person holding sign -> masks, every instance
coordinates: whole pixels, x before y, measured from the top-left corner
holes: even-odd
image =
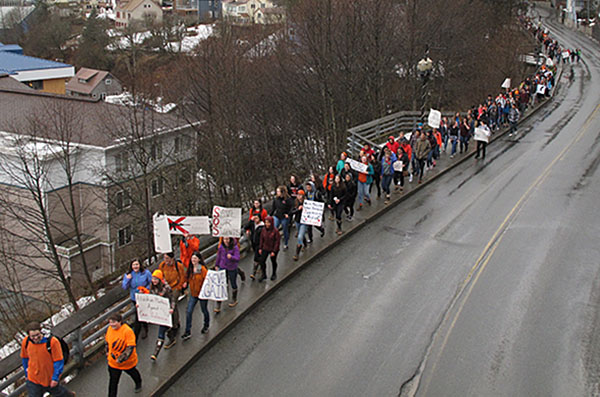
[[[277,270],[277,260],[276,260],[280,245],[281,235],[276,227],[275,229],[273,217],[269,216],[264,221],[265,225],[261,233],[260,238],[259,252],[260,256],[260,264],[262,275],[258,282],[264,281],[267,277],[266,268],[266,264],[267,258],[270,258],[272,266],[272,275],[271,280],[275,280],[277,276],[276,274]]]
[[[171,288],[174,299],[177,302],[187,286],[187,281],[186,270],[184,266],[180,261],[176,260],[173,253],[167,253],[163,255],[163,261],[159,264],[158,269],[163,273],[163,279],[169,286]],[[169,331],[169,342],[173,342],[165,344],[165,349],[169,349],[172,344],[176,343],[176,336],[180,327],[180,318],[177,306],[175,306],[173,316],[173,327]]]
[[[385,193],[385,205],[389,204],[391,195],[390,185],[394,176],[394,168],[393,164],[398,160],[396,156],[387,146],[384,150],[384,155],[381,162],[382,187]]]
[[[124,371],[132,378],[135,383],[134,393],[138,393],[142,391],[142,379],[140,374],[136,367],[138,360],[136,349],[136,337],[133,331],[127,324],[123,324],[122,317],[118,312],[110,316],[108,320],[109,324],[105,337],[107,353],[107,358],[109,374],[109,397],[117,397],[118,386],[122,372]]]
[[[480,158],[480,150],[482,153],[481,159],[484,160],[486,155],[486,149],[488,141],[483,139],[478,136],[477,143],[475,160]],[[478,121],[476,131],[480,133],[480,131],[484,133],[486,139],[489,139],[491,132],[488,126],[482,121]]]
[[[236,239],[229,237],[224,237],[223,242],[218,249],[215,264],[215,269],[218,270],[222,269],[226,270],[227,281],[232,286],[232,300],[228,306],[231,307],[235,307],[238,303],[237,299],[238,293],[237,278],[238,270],[238,266],[240,258],[240,251]],[[219,300],[216,304],[215,313],[219,313],[221,309],[221,303]]]
[[[124,275],[122,283],[122,289],[130,291],[130,298],[135,308],[136,302],[135,295],[138,293],[140,288],[148,289],[150,285],[152,276],[149,270],[145,269],[138,259],[135,259],[131,262],[129,272]],[[141,334],[142,339],[147,338],[148,327],[147,323],[139,321],[137,311],[135,312],[134,331],[136,338]]]
[[[170,307],[169,313],[173,316],[175,306],[176,308],[177,301],[174,297],[171,288],[164,280],[163,272],[157,269],[152,274],[152,279],[149,291],[149,293],[169,299]],[[165,336],[166,333],[169,328],[167,326],[161,325],[159,326],[157,342],[154,353],[150,356],[152,361],[156,360],[164,344]],[[175,345],[176,341],[175,337],[170,335],[169,338],[169,346]],[[172,324],[176,324],[174,317]]]
[[[204,318],[204,325],[201,331],[203,334],[208,331],[210,320],[208,309],[207,307],[208,301],[204,299],[199,299],[200,292],[208,271],[200,252],[197,251],[192,254],[190,264],[187,275],[190,291],[190,296],[186,312],[186,322],[185,331],[182,337],[183,340],[187,340],[191,338],[191,332],[193,312],[196,305],[199,301]]]
[[[363,204],[363,199],[367,204],[371,205],[371,201],[369,192],[369,188],[373,180],[374,169],[372,165],[368,163],[368,160],[366,156],[361,157],[361,163],[367,165],[366,172],[358,172],[358,198],[359,206],[358,210],[361,211]]]
[[[305,199],[318,202],[324,202],[320,191],[312,181],[306,183]],[[310,244],[313,240],[313,235],[312,231],[313,227],[312,225],[308,225],[307,229],[308,241]],[[321,237],[324,237],[325,231],[322,221],[321,226],[315,226],[316,229],[319,230]]]
[[[305,194],[304,190],[298,190],[296,198],[294,203],[294,207],[291,213],[292,219],[295,223],[298,232],[297,237],[297,243],[295,255],[293,256],[293,260],[297,262],[299,255],[300,251],[304,248],[306,248],[307,244],[305,237],[308,225],[301,223],[301,217],[305,198]]]

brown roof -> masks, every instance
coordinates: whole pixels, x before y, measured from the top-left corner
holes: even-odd
[[[9,77],[7,74],[0,74],[0,89],[13,89],[20,90],[18,89],[27,90],[33,90],[33,88],[29,87],[29,86],[14,79]]]
[[[9,77],[0,77],[0,131],[16,133],[26,135],[33,135],[33,130],[40,136],[51,139],[62,139],[49,129],[45,131],[40,126],[45,122],[50,124],[50,117],[55,117],[59,112],[66,115],[72,123],[76,123],[76,134],[69,139],[73,142],[95,146],[106,147],[118,144],[119,140],[131,134],[134,116],[138,126],[144,123],[151,126],[146,134],[156,133],[178,127],[184,127],[189,124],[180,117],[173,113],[165,114],[157,113],[150,110],[144,110],[140,107],[135,109],[136,115],[131,108],[124,106],[111,104],[97,100],[45,93],[25,87],[24,89],[6,88],[11,82],[4,79],[14,80]]]
[[[129,0],[131,1],[120,3],[122,4],[117,5],[117,10],[124,11],[128,11],[130,12],[134,10],[142,4],[145,0]]]
[[[91,69],[85,68],[81,68],[69,81],[66,85],[65,90],[89,95],[103,80],[110,72]],[[86,82],[81,82],[80,80],[84,80]]]

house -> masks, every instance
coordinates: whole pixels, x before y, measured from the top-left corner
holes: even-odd
[[[24,83],[37,90],[50,93],[61,94],[65,94],[65,86],[67,81],[74,76],[74,67],[70,65],[34,57],[27,56],[11,51],[2,51],[2,47],[0,47],[0,72],[6,73],[19,82]]]
[[[274,5],[273,1],[269,0],[223,0],[223,4],[222,13],[223,17],[240,24],[273,23],[280,22],[282,13],[279,8]]]
[[[118,28],[126,28],[133,22],[143,22],[150,17],[156,24],[162,24],[163,12],[161,7],[157,3],[152,0],[131,0],[129,1],[118,2],[115,12],[116,12],[115,26]]]
[[[173,0],[173,12],[182,15],[192,15],[197,16],[199,22],[211,21],[220,17],[222,8],[221,0]]]
[[[20,28],[25,32],[27,32],[29,27],[29,22],[33,13],[34,13],[35,7],[31,5],[24,6],[18,2],[12,2],[2,1],[0,7],[0,37],[3,37],[16,27]]]
[[[122,85],[110,72],[86,68],[81,68],[76,74],[66,85],[66,95],[92,98],[94,99],[98,98],[105,99],[107,95],[119,95],[122,91]]]
[[[148,246],[143,237],[147,231],[144,214],[137,203],[146,194],[153,211],[176,211],[173,206],[177,195],[184,195],[188,190],[180,187],[192,182],[191,164],[194,160],[195,133],[190,122],[175,114],[161,114],[142,106],[121,106],[87,98],[44,93],[19,84],[16,80],[5,75],[0,77],[0,180],[2,205],[13,200],[15,208],[25,208],[24,213],[35,213],[36,208],[31,197],[30,188],[19,175],[25,161],[44,167],[41,190],[54,243],[70,283],[75,289],[84,288],[85,281],[81,255],[76,237],[80,235],[88,268],[93,280],[99,280],[125,268],[131,259],[145,255]],[[27,236],[29,229],[45,230],[34,215],[25,227],[4,211],[0,211],[0,230],[11,230],[3,242],[18,251],[14,258],[35,258],[36,266],[53,270],[53,262],[38,253],[48,251],[46,240],[31,239],[25,245],[18,235]],[[57,290],[57,279],[24,266],[20,274],[35,291],[29,292],[36,298],[46,297],[41,292]],[[131,142],[132,128],[136,131],[138,150],[151,153],[151,161],[145,175],[147,188],[141,187],[135,161],[135,148]],[[71,148],[74,170],[70,184],[57,153],[62,153],[67,142]],[[57,125],[70,125],[67,138],[59,133]],[[23,156],[23,150],[37,150],[37,157]],[[66,204],[72,194],[75,199],[74,208]],[[72,222],[77,218],[78,232]]]

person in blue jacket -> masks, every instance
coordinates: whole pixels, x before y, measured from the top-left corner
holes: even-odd
[[[384,150],[384,155],[381,160],[382,189],[383,189],[386,195],[385,200],[385,204],[389,204],[390,198],[390,185],[393,179],[395,173],[393,164],[397,161],[397,157],[391,150],[386,147]]]
[[[130,291],[130,298],[135,309],[136,305],[135,293],[144,293],[140,288],[149,289],[152,277],[152,276],[149,270],[145,269],[138,259],[135,259],[131,262],[129,271],[124,275],[122,283],[122,288]],[[143,340],[147,337],[148,329],[148,324],[144,322],[140,322],[137,315],[137,309],[136,311],[135,322],[133,327],[136,338],[140,335],[140,331],[142,331],[141,336]]]

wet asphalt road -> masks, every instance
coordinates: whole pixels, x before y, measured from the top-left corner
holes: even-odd
[[[400,395],[455,396],[583,396],[600,394],[600,212],[598,208],[600,188],[600,86],[598,46],[550,21],[547,22],[562,42],[582,48],[585,62],[575,66],[577,79],[572,85],[565,79],[554,102],[523,124],[517,140],[502,139],[490,145],[486,162],[468,161],[419,192],[309,266],[260,305],[198,361],[168,390],[167,396],[389,396]]]

